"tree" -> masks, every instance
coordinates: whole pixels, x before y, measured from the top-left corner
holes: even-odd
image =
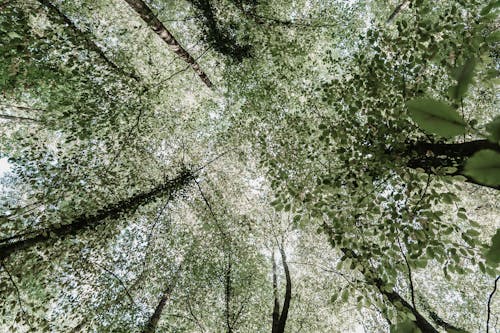
[[[388,2],[211,0],[207,1],[122,0],[8,1],[0,1],[0,157],[9,160],[9,172],[0,173],[0,294],[0,330],[68,332],[367,332],[474,332],[495,327],[499,311],[492,286],[498,279],[498,180],[500,140],[497,106],[498,42],[496,1]]]

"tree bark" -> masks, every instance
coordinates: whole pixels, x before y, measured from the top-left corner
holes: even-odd
[[[408,1],[409,0],[404,0],[401,4],[396,7],[387,20],[386,23],[390,23],[401,11]]]
[[[201,14],[200,17],[207,29],[205,36],[206,41],[217,51],[224,55],[228,56],[237,61],[240,62],[245,58],[249,57],[251,52],[252,47],[249,45],[240,45],[235,38],[232,32],[219,24],[215,11],[210,0],[188,0]]]
[[[278,333],[284,333],[290,304],[291,300],[291,279],[285,253],[283,247],[281,247],[280,250],[283,265],[285,274],[286,282],[285,297],[283,305],[283,308],[281,313],[279,322]]]
[[[36,235],[26,238],[22,235],[0,240],[0,261],[6,259],[13,253],[22,250],[30,248],[36,245],[75,235],[88,228],[102,223],[103,219],[117,219],[120,215],[132,212],[137,208],[158,198],[166,195],[173,196],[180,190],[184,188],[194,179],[194,175],[189,171],[182,171],[178,177],[167,180],[162,184],[149,191],[140,193],[102,208],[93,214],[89,213],[81,215],[73,219],[70,223],[53,226],[39,231]]]
[[[284,333],[290,304],[291,300],[291,289],[292,287],[290,274],[286,258],[286,255],[283,248],[280,248],[280,252],[285,274],[286,283],[285,292],[285,296],[282,309],[280,315],[279,305],[277,279],[277,272],[275,260],[274,251],[272,256],[273,266],[273,285],[274,303],[273,314],[272,333]]]
[[[272,333],[277,333],[279,324],[280,312],[279,307],[280,309],[278,292],[277,275],[277,270],[274,251],[273,250],[272,257],[272,262],[273,284],[273,293],[274,303],[272,317],[273,318],[272,325]]]
[[[75,34],[82,37],[85,47],[90,50],[94,52],[108,65],[114,70],[120,74],[128,77],[136,81],[140,81],[139,77],[132,73],[128,73],[114,63],[91,38],[88,33],[84,31],[75,25],[68,16],[65,15],[58,7],[54,5],[48,0],[38,0],[41,4],[47,8],[53,15],[59,17],[60,21],[64,24],[68,26]]]
[[[479,183],[470,177],[463,174],[464,162],[475,153],[484,149],[489,149],[500,152],[500,146],[487,140],[478,140],[462,143],[438,143],[418,142],[408,146],[403,155],[410,157],[407,166],[414,169],[419,167],[428,173],[433,173],[432,168],[449,167],[456,167],[457,171],[449,175],[461,175],[465,177],[467,182],[473,183],[477,185],[488,187],[500,190],[499,186],[490,186]]]
[[[150,318],[144,330],[143,329],[143,333],[154,333],[156,330],[163,311],[166,303],[170,297],[173,289],[173,285],[168,287],[163,293],[158,304],[157,305],[153,314]]]
[[[213,85],[209,78],[196,61],[177,41],[174,36],[170,33],[162,23],[155,15],[143,0],[125,0],[129,5],[154,32],[169,46],[171,50],[187,63],[195,72],[209,89]]]
[[[362,269],[361,271],[364,275],[367,280],[367,282],[375,286],[388,300],[393,306],[399,309],[401,306],[414,315],[416,319],[415,323],[420,330],[424,333],[439,333],[437,329],[421,314],[409,303],[401,296],[396,291],[392,290],[387,290],[386,286],[382,279],[376,277],[377,275],[374,269],[368,268],[362,262],[361,265]],[[346,248],[340,249],[346,257],[360,261],[358,255],[351,250]],[[328,231],[328,226],[325,225]]]

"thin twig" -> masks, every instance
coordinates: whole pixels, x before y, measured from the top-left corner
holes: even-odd
[[[413,282],[411,269],[409,263],[405,254],[402,248],[400,240],[398,235],[397,241],[398,241],[399,248],[407,266],[409,279],[410,289],[412,304],[415,311],[417,310],[416,307],[414,291],[414,287]]]
[[[139,126],[141,117],[142,117],[143,111],[144,110],[140,109],[137,116],[135,124],[131,127],[123,141],[119,148],[104,171],[105,175],[109,174],[109,171],[112,167],[120,155],[123,150],[123,148],[128,142],[133,133],[136,129]]]
[[[0,263],[0,267],[3,267],[15,289],[18,301],[20,307],[24,317],[29,326],[31,326],[31,325],[27,316],[27,314],[23,306],[19,289],[17,285],[9,271],[6,266],[4,262]]]
[[[99,264],[95,262],[91,262],[90,260],[86,259],[85,260],[90,263],[97,266],[112,276],[121,284],[125,291],[127,295],[130,300],[131,304],[132,304],[138,308],[140,308],[139,307],[134,300],[129,291],[127,287],[120,277],[119,277],[113,272],[108,269],[102,265]]]
[[[497,283],[500,278],[500,275],[496,277],[493,290],[489,296],[487,306],[487,316],[486,329],[486,333],[489,333],[489,325],[491,314],[491,303],[494,295],[497,289]]]
[[[0,114],[0,118],[2,119],[13,120],[26,121],[30,122],[34,122],[38,123],[40,121],[32,118],[19,116],[15,116],[3,114]]]
[[[169,196],[159,212],[153,224],[150,229],[151,229],[148,235],[146,242],[147,244],[145,250],[144,249],[145,255],[143,264],[144,268],[146,266],[149,249],[150,244],[152,235],[156,226],[167,207],[170,201],[171,197]]]

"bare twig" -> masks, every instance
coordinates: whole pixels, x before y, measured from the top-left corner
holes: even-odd
[[[90,263],[97,266],[109,274],[117,280],[124,289],[128,298],[130,299],[131,305],[132,303],[135,307],[139,308],[139,307],[134,300],[129,291],[127,287],[120,277],[118,277],[115,273],[108,269],[104,266],[95,262],[91,262],[90,260],[86,259],[85,260]]]
[[[169,197],[168,197],[165,203],[160,210],[153,224],[150,229],[151,229],[149,233],[147,238],[146,243],[147,244],[145,250],[144,249],[145,255],[143,265],[144,266],[146,265],[152,235],[156,226],[167,207],[169,203],[171,198]]]
[[[27,314],[23,306],[19,289],[17,285],[9,271],[6,266],[4,262],[0,262],[0,267],[4,267],[3,268],[7,274],[16,291],[18,302],[24,317],[29,326],[31,326],[31,325],[27,316]]]
[[[0,107],[12,108],[27,111],[44,112],[48,112],[44,109],[27,107],[28,106],[22,106],[11,104],[6,104],[0,103]]]
[[[417,308],[416,307],[414,291],[414,287],[413,282],[411,269],[409,263],[401,245],[401,243],[399,237],[397,239],[399,247],[400,250],[405,262],[407,266],[408,272],[409,281],[411,298],[413,307],[415,310],[415,312]]]
[[[40,121],[33,118],[19,116],[15,116],[4,114],[0,114],[0,118],[2,119],[13,120],[25,121],[32,122],[38,122]]]
[[[55,5],[48,0],[38,0],[39,2],[60,18],[62,22],[68,26],[76,35],[83,37],[83,40],[85,47],[94,52],[108,65],[113,69],[120,74],[128,77],[132,79],[137,82],[141,81],[139,77],[133,73],[129,73],[124,70],[120,67],[106,55],[104,51],[93,41],[89,33],[83,30],[79,27],[74,24],[72,20]]]

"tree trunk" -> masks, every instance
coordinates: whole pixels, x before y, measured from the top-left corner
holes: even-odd
[[[102,58],[106,64],[119,73],[128,77],[136,81],[141,81],[135,74],[126,72],[115,64],[102,50],[92,39],[87,33],[76,26],[58,7],[54,5],[48,0],[38,0],[41,4],[47,8],[53,15],[59,17],[60,21],[64,24],[68,26],[75,34],[82,37],[84,42],[84,46],[88,49],[98,54],[98,56]]]
[[[80,232],[92,226],[98,225],[105,219],[115,219],[124,214],[132,212],[137,208],[158,198],[166,195],[173,196],[180,190],[187,186],[195,176],[189,171],[182,171],[178,177],[167,181],[149,191],[140,193],[128,198],[107,206],[99,210],[93,214],[88,213],[77,217],[67,224],[63,224],[46,228],[40,231],[34,236],[23,239],[23,235],[11,237],[6,239],[0,240],[0,261],[4,260],[13,253],[21,250],[30,248],[36,245],[78,234]]]
[[[288,266],[285,253],[283,247],[281,247],[280,250],[283,265],[285,273],[286,282],[285,299],[284,298],[283,308],[281,313],[279,322],[278,333],[284,333],[291,299],[291,280]]]
[[[282,309],[280,315],[279,306],[277,279],[277,272],[275,260],[274,251],[272,256],[273,266],[273,285],[274,303],[273,314],[272,333],[284,333],[290,304],[291,300],[291,279],[288,266],[286,259],[286,255],[283,248],[280,248],[280,252],[284,269],[286,282],[285,296]]]
[[[212,87],[212,83],[208,77],[201,68],[194,58],[179,44],[175,38],[166,28],[150,9],[144,1],[140,0],[125,0],[129,5],[141,18],[171,49],[175,53],[188,64],[208,87]]]
[[[390,23],[401,11],[408,1],[409,0],[404,0],[401,4],[396,7],[387,20],[386,23]]]
[[[477,182],[473,179],[463,174],[464,162],[475,153],[484,149],[489,149],[500,152],[500,146],[487,140],[478,140],[469,142],[448,144],[444,143],[435,143],[421,142],[408,146],[407,150],[402,155],[409,156],[410,160],[408,161],[407,166],[414,169],[419,167],[428,173],[433,173],[432,168],[447,167],[456,167],[457,171],[449,175],[461,175],[465,177],[468,182],[500,190],[499,186],[488,186]]]
[[[278,332],[279,320],[280,316],[279,303],[278,289],[277,278],[277,270],[274,251],[273,250],[272,257],[272,262],[273,284],[273,293],[274,303],[272,317],[273,318],[272,325],[272,333],[276,333]]]
[[[143,333],[153,333],[155,332],[162,313],[166,303],[170,297],[173,288],[169,286],[164,292],[161,297],[159,302],[155,309],[154,313],[153,314],[150,318],[144,330],[143,329]]]
[[[145,328],[141,333],[155,333],[160,319],[167,301],[170,297],[176,284],[182,269],[183,261],[179,264],[175,274],[170,283],[163,292],[159,302],[156,307],[154,312],[148,321]]]

